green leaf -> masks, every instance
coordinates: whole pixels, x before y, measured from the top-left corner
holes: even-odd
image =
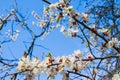
[[[108,33],[111,29],[111,26],[108,27]]]
[[[45,10],[47,11],[51,8],[48,7],[46,7]]]
[[[73,9],[69,8],[69,12],[70,11]]]
[[[81,44],[84,44],[84,41],[82,41]]]
[[[34,66],[34,68],[40,68],[38,66]]]
[[[23,59],[20,59],[20,61],[24,62]]]
[[[52,57],[51,53],[50,52],[45,56],[48,57]]]
[[[60,18],[61,17],[57,17],[56,20],[56,22],[59,22]]]
[[[88,40],[87,43],[86,47],[89,47],[90,46],[90,42]]]
[[[3,25],[1,23],[0,26],[0,31],[2,29]]]

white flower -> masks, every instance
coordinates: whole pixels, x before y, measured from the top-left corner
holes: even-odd
[[[49,67],[48,69],[47,67],[46,73],[48,77],[54,79],[56,74],[57,74],[57,72],[55,68],[53,67]]]
[[[31,69],[30,62],[30,58],[29,57],[25,58],[24,55],[21,59],[20,57],[20,60],[18,64],[17,70],[20,71],[25,71],[27,68],[28,70]]]
[[[67,6],[69,7],[65,7],[63,11],[63,14],[66,15],[68,14],[70,10],[72,10],[73,7],[71,6]]]
[[[108,43],[108,47],[113,47],[114,45],[113,41],[109,41]]]
[[[88,21],[88,14],[84,13],[82,13],[82,17],[83,21],[87,23]]]
[[[19,30],[14,31],[12,35],[11,29],[10,31],[9,29],[6,33],[7,37],[14,41],[17,40],[18,37],[20,32]]]
[[[92,54],[88,54],[87,57],[88,61],[89,60],[93,58],[93,55]]]
[[[44,7],[43,14],[43,16],[44,18],[48,16],[48,12],[46,11],[46,7]]]
[[[73,18],[69,18],[69,20],[68,24],[73,27],[75,24],[76,26],[76,22]]]
[[[36,24],[33,20],[32,24],[35,25]]]
[[[41,73],[41,71],[39,67],[35,67],[32,71],[33,76],[32,74],[33,78],[37,76]]]
[[[76,23],[76,22],[73,18],[69,18],[69,20],[68,24],[73,28],[78,28],[79,27]]]
[[[46,61],[43,61],[38,64],[39,70],[42,74],[43,73],[45,69],[46,67],[47,69]]]
[[[63,75],[68,72],[63,68],[58,72],[61,72],[59,73]]]
[[[69,66],[69,62],[70,62],[69,58],[64,56],[65,57],[62,57],[63,60],[62,65],[67,66]]]
[[[59,57],[55,58],[55,61],[58,63],[62,63],[63,62],[63,58]]]
[[[65,36],[74,37],[72,36],[73,34],[78,32],[78,29],[76,28],[77,29],[69,28],[63,32]]]
[[[70,68],[72,71],[78,71],[78,64],[76,62],[72,62],[74,63],[71,63]]]
[[[57,29],[60,25],[61,27],[61,24],[57,24],[56,27]]]
[[[16,29],[16,33],[19,33],[21,31],[17,30]]]
[[[36,66],[40,63],[38,59],[39,58],[33,58],[33,60],[31,62],[31,68],[33,68],[38,67]]]
[[[78,61],[76,62],[78,69],[78,71],[82,70],[84,68],[88,66],[85,64],[88,64],[83,61]]]
[[[88,14],[84,13],[82,13],[82,17],[83,17],[87,18],[88,16]]]
[[[39,25],[41,28],[46,27],[47,21],[43,20],[41,20],[40,23],[40,25]]]
[[[64,31],[64,35],[67,36],[72,37],[72,29],[67,29],[69,30]]]
[[[104,33],[108,31],[108,29],[102,28],[103,29],[98,29],[98,32]]]
[[[96,27],[95,23],[94,25],[93,23],[90,27],[91,29],[95,29]]]
[[[62,75],[64,79],[70,80],[69,76],[68,75],[67,70],[69,69],[76,72],[77,71],[79,71],[87,67],[90,63],[90,61],[82,61],[79,59],[77,58],[81,58],[83,57],[80,51],[81,50],[76,50],[75,49],[74,54],[66,56],[58,57],[59,58],[54,58],[50,56],[45,58],[45,60],[41,61],[38,60],[38,58],[34,58],[31,60],[28,56],[26,57],[23,56],[22,59],[21,57],[18,63],[17,71],[19,72],[26,71],[25,74],[25,79],[33,80],[37,75],[38,77],[38,74],[43,73],[47,73],[45,74],[49,77],[47,78],[52,78],[52,79],[56,77],[54,76],[56,76],[58,72]],[[52,64],[57,64],[58,62],[58,65],[54,65]],[[91,58],[91,55],[90,56]]]
[[[34,74],[29,72],[30,71],[27,71],[25,76],[24,80],[34,80]]]
[[[57,8],[56,7],[54,4],[50,4],[49,7],[51,11]]]
[[[32,15],[39,21],[41,20],[38,14],[34,11],[32,11]]]
[[[115,43],[113,44],[117,44],[119,42],[117,38],[112,38],[112,41]]]
[[[115,45],[119,44],[119,42],[117,38],[113,38],[108,42],[107,46],[110,47],[117,46]]]
[[[78,29],[76,28],[71,28],[72,33],[77,33],[78,31]]]
[[[118,74],[114,74],[112,78],[112,80],[120,80],[120,75]]]
[[[74,10],[69,10],[69,14],[71,18],[72,17],[78,19],[80,16],[80,14]]]
[[[65,31],[65,27],[63,25],[60,30],[60,32],[64,32]]]
[[[74,52],[74,56],[77,58],[82,58],[83,56],[80,51],[81,50],[75,50]]]
[[[90,38],[95,42],[99,41],[98,40],[97,36],[95,35],[94,35]]]

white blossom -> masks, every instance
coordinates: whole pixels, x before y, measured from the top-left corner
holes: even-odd
[[[95,23],[94,25],[93,23],[90,27],[91,29],[95,29],[96,27]]]
[[[70,10],[72,10],[73,7],[71,6],[67,6],[69,7],[65,7],[63,11],[63,14],[66,15],[68,14]]]
[[[51,11],[55,9],[56,9],[56,8],[55,4],[50,4],[49,7]]]
[[[89,60],[93,58],[93,55],[92,54],[88,54],[87,57],[88,61]]]
[[[19,35],[20,31],[18,30],[13,31],[13,32],[10,30],[9,29],[6,33],[7,37],[14,41],[16,41]]]
[[[87,23],[88,21],[88,14],[84,13],[82,13],[82,17],[83,21]]]
[[[40,27],[42,28],[46,27],[47,21],[43,20],[41,20],[40,23]]]
[[[107,46],[110,47],[116,46],[116,45],[120,43],[120,41],[116,38],[113,37],[108,43]]]
[[[77,58],[82,58],[83,56],[80,51],[81,50],[75,50],[74,52],[74,56]]]
[[[44,18],[48,16],[48,12],[47,12],[45,7],[44,6],[43,15]]]
[[[63,79],[71,80],[68,75],[67,70],[76,71],[74,72],[79,71],[80,71],[85,68],[88,67],[88,66],[90,63],[89,59],[88,61],[83,61],[81,60],[83,57],[80,51],[81,50],[75,50],[73,53],[73,54],[66,56],[58,57],[56,58],[52,57],[52,55],[46,57],[45,60],[41,61],[40,62],[38,58],[29,59],[31,58],[27,56],[28,57],[23,56],[22,59],[21,57],[18,63],[17,70],[17,72],[25,72],[25,79],[33,80],[35,77],[42,73],[44,73],[49,77],[47,78],[51,78],[54,79],[57,74],[60,73],[63,77]],[[87,58],[91,58],[92,56],[90,55],[89,54]],[[56,64],[58,65],[55,65]]]
[[[65,31],[65,27],[63,25],[60,30],[60,32],[64,32]]]
[[[27,68],[28,70],[31,69],[30,62],[30,58],[29,57],[25,58],[24,55],[21,59],[20,57],[20,60],[18,64],[17,70],[20,71],[25,71]]]
[[[38,14],[34,11],[32,11],[32,15],[39,21],[41,20]]]
[[[120,80],[120,75],[118,74],[114,74],[112,78],[112,80]]]
[[[103,29],[98,29],[97,31],[102,33],[106,33],[108,30],[109,29],[101,28]]]
[[[92,41],[97,42],[98,41],[98,37],[95,35],[94,35],[91,37]]]

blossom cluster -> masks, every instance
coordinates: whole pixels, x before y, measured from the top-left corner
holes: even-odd
[[[96,31],[96,26],[98,25],[92,24],[90,27],[91,31],[94,31],[92,32],[90,32],[90,34],[92,41],[97,42],[98,41],[98,37],[94,34],[93,33],[93,32],[101,33],[107,36],[108,38],[108,40],[107,44],[106,44],[102,46],[106,46],[106,48],[110,48],[114,46],[119,48],[120,46],[120,42],[118,38],[116,37],[111,37],[110,32],[110,28],[109,27],[107,28],[97,29]],[[92,35],[92,36],[91,37],[91,35]],[[110,39],[109,40],[109,38],[110,38]]]
[[[120,80],[120,74],[114,74],[112,78],[112,80]]]
[[[113,37],[108,43],[108,47],[111,47],[120,45],[120,41],[116,38]]]
[[[34,10],[32,13],[34,16],[38,21],[38,23],[33,22],[33,24],[39,26],[41,28],[49,28],[47,27],[50,26],[49,30],[48,32],[47,30],[45,34],[47,34],[53,30],[53,29],[58,28],[58,27],[55,22],[57,22],[57,25],[59,22],[61,27],[60,32],[61,32],[65,34],[65,36],[74,37],[76,37],[78,31],[79,31],[78,29],[79,27],[76,21],[75,20],[75,19],[79,19],[83,20],[83,22],[87,23],[89,19],[88,18],[88,14],[86,13],[81,13],[81,14],[74,10],[73,7],[67,4],[67,0],[60,0],[60,1],[53,4],[51,4],[47,7],[44,7],[43,13],[43,17],[41,19]],[[66,20],[64,19],[68,20],[68,25],[71,26],[67,29],[65,29],[64,24],[65,23],[61,24],[62,20]],[[54,24],[56,25],[54,27],[49,25],[54,25],[52,24]]]
[[[18,38],[20,31],[18,30],[13,31],[9,30],[6,32],[7,37],[14,41]]]
[[[28,56],[26,57],[22,56],[24,57],[20,58],[17,69],[17,72],[24,72],[26,73],[25,78],[31,80],[35,78],[38,74],[45,73],[48,77],[49,78],[55,78],[55,76],[59,73],[63,76],[63,80],[70,80],[69,76],[67,71],[70,70],[68,71],[78,72],[82,70],[87,67],[89,66],[87,65],[89,65],[91,61],[89,59],[93,57],[90,55],[87,56],[88,60],[86,61],[82,61],[83,57],[83,56],[80,51],[81,50],[75,50],[73,54],[66,56],[58,57],[56,58],[52,57],[52,56],[49,52],[48,54],[45,59],[46,60],[40,61],[39,62],[38,58],[34,58],[31,60]]]

